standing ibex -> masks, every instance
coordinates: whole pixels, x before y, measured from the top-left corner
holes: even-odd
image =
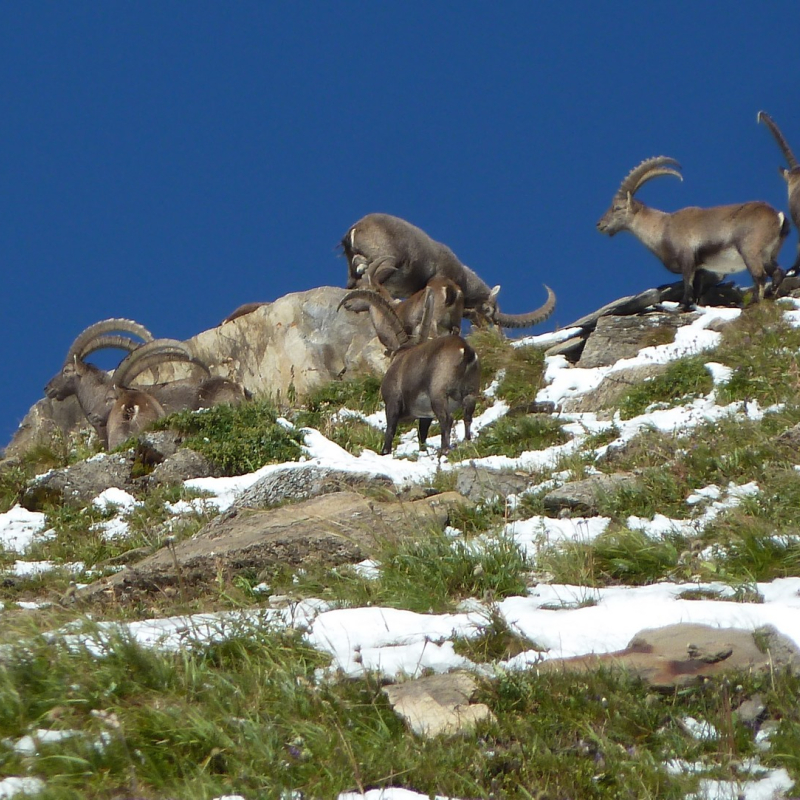
[[[692,306],[695,295],[695,277],[700,268],[721,276],[735,273],[747,268],[753,278],[755,289],[754,302],[763,298],[766,277],[771,276],[777,267],[776,258],[789,229],[785,215],[764,202],[758,201],[707,208],[689,207],[670,213],[651,208],[634,198],[636,191],[648,180],[665,174],[683,179],[674,167],[681,167],[676,160],[660,156],[647,159],[634,168],[623,180],[609,208],[596,225],[600,232],[612,236],[620,231],[630,231],[672,272],[683,276],[684,290],[681,305],[686,308]]]
[[[64,400],[70,396],[75,395],[83,412],[95,428],[104,446],[106,442],[106,394],[111,382],[110,374],[85,360],[88,356],[99,350],[108,348],[125,350],[129,353],[139,347],[142,343],[129,337],[112,334],[116,332],[124,332],[149,342],[154,338],[149,330],[140,324],[128,319],[112,318],[95,323],[80,333],[70,347],[61,370],[49,381],[44,390],[47,397],[56,400]]]
[[[424,447],[433,418],[438,419],[441,429],[441,454],[449,450],[454,411],[463,407],[466,439],[471,439],[471,423],[480,387],[480,367],[477,355],[471,346],[458,335],[449,335],[428,339],[434,302],[432,290],[427,289],[423,317],[417,337],[409,338],[400,320],[389,302],[376,291],[356,290],[345,295],[340,306],[356,296],[367,301],[380,312],[371,317],[382,342],[389,342],[392,360],[381,384],[381,394],[384,400],[387,423],[381,455],[391,454],[394,436],[399,422],[408,419],[418,419],[419,445]]]
[[[407,297],[423,289],[435,275],[448,278],[455,282],[463,291],[466,313],[469,318],[483,318],[502,327],[513,328],[531,327],[547,319],[555,307],[555,294],[547,286],[548,299],[540,308],[527,314],[512,315],[501,313],[496,303],[499,286],[491,288],[473,271],[461,263],[450,248],[434,240],[423,231],[405,220],[388,214],[372,213],[362,218],[350,228],[341,243],[348,262],[348,290],[374,283],[383,285],[393,297]]]
[[[773,135],[788,164],[788,168],[779,167],[779,171],[787,184],[789,206],[790,214],[796,229],[800,232],[800,165],[776,124],[766,112],[758,111],[757,121],[765,123]],[[795,261],[790,270],[795,271],[800,269],[800,241],[798,241],[798,247]]]

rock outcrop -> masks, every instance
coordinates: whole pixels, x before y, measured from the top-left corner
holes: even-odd
[[[212,374],[239,382],[255,396],[266,396],[282,402],[290,402],[331,381],[386,371],[387,360],[368,315],[336,310],[346,290],[336,287],[320,287],[309,291],[290,294],[258,307],[252,312],[199,334],[186,341],[193,354],[208,365]],[[67,438],[82,427],[91,430],[74,397],[64,401],[40,400],[29,411],[5,451],[5,458],[20,457],[33,446],[51,444],[55,436]],[[190,367],[178,362],[168,362],[145,372],[136,380],[137,386],[189,377]]]

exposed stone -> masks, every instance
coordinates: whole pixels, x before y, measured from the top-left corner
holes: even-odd
[[[81,435],[86,438],[93,434],[93,429],[83,413],[75,397],[70,397],[63,401],[57,401],[46,398],[37,401],[26,414],[3,453],[5,459],[19,458],[36,446],[51,446],[68,441],[72,435]]]
[[[504,498],[513,494],[518,494],[528,488],[531,483],[530,477],[522,474],[490,470],[482,467],[477,467],[471,464],[457,470],[456,490],[473,502],[493,499],[499,496]]]
[[[376,337],[368,314],[336,310],[346,290],[338,287],[320,287],[309,291],[289,294],[224,324],[198,334],[185,342],[193,354],[209,366],[211,374],[238,381],[255,396],[265,396],[290,402],[333,380],[372,373],[383,374],[388,363],[382,346]],[[6,449],[5,458],[19,457],[37,444],[49,445],[79,428],[89,426],[73,396],[64,401],[40,400],[29,411]],[[165,362],[157,368],[145,371],[136,380],[137,386],[189,377],[192,367],[179,362]]]
[[[790,639],[769,626],[753,631],[731,628],[717,628],[707,625],[683,623],[660,628],[644,630],[634,636],[625,649],[612,653],[546,661],[538,666],[541,671],[560,670],[580,672],[611,666],[620,667],[638,676],[654,687],[665,690],[688,685],[732,671],[759,672],[788,669],[795,674],[800,673],[800,651]]]
[[[331,381],[371,373],[383,374],[388,363],[382,346],[376,337],[368,314],[336,309],[347,290],[337,287],[320,287],[308,291],[289,294],[185,341],[194,355],[209,366],[211,374],[238,381],[255,396],[267,396],[284,400],[305,396],[314,389]],[[145,371],[137,383],[163,382],[186,377],[191,368],[181,362],[167,362],[152,370]]]
[[[578,367],[591,368],[616,364],[621,359],[633,357],[645,347],[674,340],[674,330],[688,324],[697,319],[697,314],[656,312],[634,316],[604,316],[598,320],[596,329],[589,337],[578,362]]]
[[[554,402],[550,401],[532,401],[525,404],[511,407],[507,413],[507,417],[515,417],[530,414],[551,414],[555,412],[556,406]]]
[[[233,508],[211,521],[191,538],[173,546],[169,545],[131,567],[80,591],[79,596],[87,598],[110,594],[114,596],[161,591],[168,587],[178,587],[212,582],[222,575],[230,576],[242,571],[258,574],[277,565],[293,568],[315,564],[333,565],[360,561],[369,556],[378,541],[387,537],[417,537],[421,526],[434,525],[443,528],[453,507],[469,502],[453,491],[414,502],[371,502],[355,492],[337,492],[269,510]]]
[[[609,303],[589,314],[564,327],[581,327],[589,330],[593,329],[601,318],[608,315],[630,315],[640,313],[662,300],[663,288],[649,289],[636,295],[623,297]]]
[[[800,423],[799,423],[779,434],[776,441],[783,446],[789,447],[795,450],[800,449]]]
[[[471,704],[470,700],[477,689],[476,679],[468,673],[461,671],[430,676],[386,686],[383,690],[393,708],[407,723],[414,732],[423,736],[451,735],[472,730],[478,722],[495,718],[486,704]]]
[[[206,457],[188,448],[181,448],[157,465],[147,477],[145,482],[150,486],[179,484],[186,480],[203,477],[217,477],[221,474]]]
[[[162,463],[167,458],[175,454],[181,446],[183,439],[182,435],[172,431],[150,431],[139,435],[136,441],[135,450],[137,459],[146,464],[150,465]]]
[[[612,419],[620,399],[625,394],[633,387],[642,383],[666,371],[668,365],[654,363],[645,365],[616,370],[608,375],[595,390],[573,397],[566,398],[562,405],[562,411],[569,413],[593,412],[597,414],[599,419]]]
[[[761,695],[757,694],[752,697],[745,700],[736,707],[735,712],[740,722],[753,728],[766,712],[767,708]]]
[[[547,357],[562,355],[569,361],[573,363],[577,362],[581,355],[587,339],[587,333],[581,333],[552,346],[545,351],[544,355]]]
[[[131,475],[134,462],[133,450],[124,453],[100,454],[65,468],[52,470],[33,479],[26,489],[20,502],[23,507],[32,511],[40,511],[48,501],[65,502],[73,502],[80,505],[86,504],[107,488],[118,488],[130,491],[132,487]]]
[[[545,495],[543,501],[545,508],[549,511],[556,513],[563,509],[587,516],[599,514],[598,503],[603,496],[613,493],[623,488],[636,486],[636,477],[626,473],[617,473],[610,475],[597,475],[583,480],[567,483]]]
[[[343,471],[309,464],[278,469],[268,474],[249,487],[236,499],[235,506],[241,508],[265,508],[289,501],[304,500],[324,494],[340,491],[344,489],[362,487],[392,487],[393,483],[387,476]]]

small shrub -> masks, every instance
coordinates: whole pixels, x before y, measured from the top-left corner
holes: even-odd
[[[494,662],[511,658],[521,653],[533,650],[540,651],[544,649],[520,633],[512,629],[501,614],[495,609],[490,610],[485,626],[481,627],[479,635],[471,637],[456,637],[453,642],[455,652],[477,663]]]
[[[496,396],[507,401],[511,407],[527,404],[534,400],[537,392],[543,384],[544,362],[544,349],[534,347],[516,347],[499,332],[493,329],[487,328],[472,331],[467,338],[478,354],[481,363],[482,385],[487,386],[502,371],[503,375],[496,392]]]
[[[800,330],[787,322],[779,305],[772,303],[761,303],[750,307],[736,320],[724,328],[721,343],[714,357],[734,370],[731,380],[719,389],[720,398],[728,402],[736,400],[755,400],[765,406],[780,402],[794,402],[800,392]]]

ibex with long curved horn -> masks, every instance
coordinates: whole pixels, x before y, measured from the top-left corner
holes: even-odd
[[[777,168],[787,184],[788,198],[790,215],[796,229],[800,232],[800,165],[775,122],[766,112],[758,111],[757,122],[764,122],[773,135],[787,162],[788,168],[781,167]],[[798,241],[798,247],[795,261],[790,270],[795,271],[800,269],[800,241]]]
[[[385,311],[372,301],[372,294],[377,293],[389,304],[400,321],[407,336],[417,342],[437,336],[460,333],[464,307],[463,294],[457,284],[449,279],[438,277],[433,278],[425,288],[404,300],[393,299],[388,291],[380,284],[370,284],[368,288],[352,289],[348,294],[348,308],[351,301],[359,299],[366,303],[374,326],[379,339],[390,354],[397,347],[394,334],[383,322]],[[432,303],[431,309],[427,310],[427,302]],[[424,337],[422,330],[425,325]]]
[[[480,387],[480,367],[477,355],[471,346],[457,334],[429,339],[434,303],[433,293],[429,288],[426,292],[423,317],[417,337],[409,337],[390,302],[376,291],[356,290],[345,295],[339,306],[356,297],[367,301],[378,313],[371,316],[381,341],[389,344],[392,360],[381,384],[381,394],[384,400],[387,423],[381,455],[391,454],[394,437],[399,421],[417,418],[420,447],[424,446],[431,423],[435,417],[441,426],[441,454],[449,450],[454,411],[463,408],[466,440],[471,438],[471,423]]]
[[[110,318],[91,325],[79,334],[70,347],[61,370],[49,381],[44,390],[47,397],[56,400],[64,400],[70,396],[75,395],[83,412],[94,427],[104,445],[107,441],[106,426],[106,394],[111,382],[110,374],[85,360],[88,356],[102,349],[121,349],[130,353],[143,343],[127,336],[121,336],[113,332],[124,332],[148,342],[154,338],[148,329],[132,320],[116,318]]]
[[[387,214],[373,213],[365,216],[351,227],[341,242],[348,264],[349,275],[346,289],[368,286],[369,282],[380,284],[395,298],[408,297],[421,290],[436,276],[448,278],[456,283],[463,291],[466,316],[486,319],[499,326],[509,328],[528,328],[546,320],[554,310],[556,297],[547,286],[548,299],[538,310],[525,314],[512,315],[501,313],[496,302],[500,286],[491,288],[473,271],[461,263],[449,247],[434,240],[419,228],[400,218]]]
[[[158,339],[143,345],[124,359],[114,372],[106,396],[108,448],[112,450],[160,418],[172,412],[188,409],[195,410],[223,403],[239,403],[248,396],[241,384],[219,377],[211,377],[207,366],[194,357],[185,343],[172,339]],[[133,381],[147,370],[167,361],[177,361],[191,364],[200,369],[204,376],[187,378],[139,387],[132,386]]]
[[[609,208],[597,223],[599,232],[612,236],[621,231],[630,231],[672,272],[683,276],[684,291],[681,303],[686,309],[692,305],[695,295],[695,277],[699,269],[706,270],[721,276],[748,270],[754,281],[756,302],[763,298],[766,276],[772,276],[777,267],[777,255],[789,229],[785,215],[764,202],[758,201],[706,208],[689,207],[670,213],[650,208],[633,196],[644,183],[655,177],[669,175],[682,179],[677,161],[664,155],[642,161],[624,178]]]

